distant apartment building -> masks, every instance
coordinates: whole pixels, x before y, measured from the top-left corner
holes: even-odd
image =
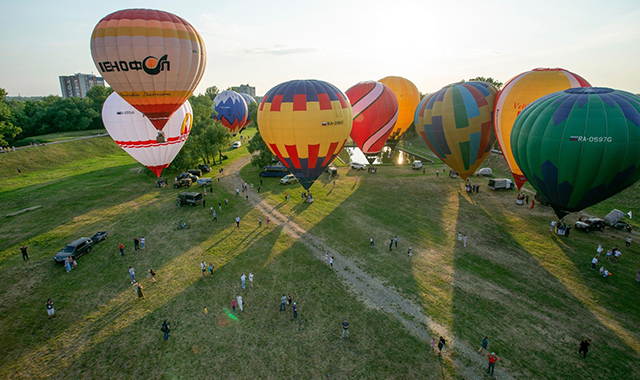
[[[247,94],[255,98],[255,87],[249,86],[249,84],[245,85],[242,85],[234,87],[232,87],[233,90],[237,92]]]
[[[104,81],[102,77],[97,77],[92,74],[84,74],[78,73],[71,76],[60,76],[59,79],[63,98],[78,97],[85,98],[87,92],[94,86],[104,86]]]

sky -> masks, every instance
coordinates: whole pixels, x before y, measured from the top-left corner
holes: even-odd
[[[79,73],[97,73],[90,52],[90,36],[97,22],[106,15],[124,8],[152,8],[171,12],[189,21],[199,32],[205,41],[208,59],[205,74],[196,91],[200,93],[214,84],[221,89],[242,84],[254,85],[257,95],[262,95],[279,83],[294,79],[320,79],[333,84],[344,91],[362,80],[377,80],[387,76],[402,76],[412,81],[423,94],[433,92],[451,83],[479,76],[492,77],[503,82],[520,73],[538,67],[562,67],[580,75],[594,85],[640,93],[640,0],[524,1],[517,0],[361,1],[344,0],[290,1],[198,0],[166,1],[70,1],[0,0],[0,88],[7,90],[9,96],[61,95],[58,76]]]

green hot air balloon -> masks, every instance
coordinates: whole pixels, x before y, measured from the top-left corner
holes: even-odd
[[[511,135],[511,144],[516,162],[532,185],[551,205],[559,217],[578,211],[598,203],[614,195],[635,183],[640,177],[640,97],[625,91],[594,87],[590,88],[574,88],[550,94],[535,101],[525,108],[516,119]]]

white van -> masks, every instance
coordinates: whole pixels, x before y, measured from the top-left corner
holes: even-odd
[[[488,188],[492,190],[496,190],[500,191],[503,189],[511,189],[515,187],[515,185],[511,180],[504,178],[497,178],[495,179],[490,179],[488,184]]]
[[[233,143],[232,148],[235,149],[240,148],[241,146],[241,141],[237,141]]]
[[[422,168],[423,167],[423,163],[419,160],[417,160],[412,162],[412,169],[418,170]]]

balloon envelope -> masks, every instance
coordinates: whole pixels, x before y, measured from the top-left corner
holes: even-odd
[[[220,121],[235,136],[245,125],[248,115],[248,107],[243,97],[235,91],[227,90],[218,94],[214,100],[213,107],[217,114],[213,116],[215,120]]]
[[[247,119],[244,126],[243,125],[243,129],[246,127],[253,121],[251,117],[251,113],[248,107],[252,104],[257,104],[256,100],[250,95],[248,94],[243,93],[239,93],[243,98],[244,99],[247,106],[248,111],[247,114]]]
[[[559,217],[591,206],[625,189],[640,179],[640,97],[624,91],[594,87],[590,88],[575,88],[553,93],[532,103],[524,109],[516,119],[511,136],[511,143],[516,162],[532,185],[552,206]]]
[[[304,188],[308,189],[341,150],[346,142],[352,127],[352,109],[345,95],[336,87],[326,82],[318,80],[294,80],[274,86],[264,97],[258,109],[258,125],[261,136],[272,153],[297,177]]]
[[[393,91],[397,98],[399,109],[398,117],[396,124],[391,133],[388,140],[389,143],[394,146],[403,134],[410,126],[413,121],[415,110],[420,101],[420,94],[416,86],[410,81],[404,78],[395,76],[389,76],[378,80],[387,86]]]
[[[421,106],[423,113],[422,127],[416,126],[417,131],[421,129],[425,132],[421,136],[437,156],[453,169],[464,179],[474,173],[490,153],[495,140],[492,124],[492,116],[497,88],[485,82],[472,81],[453,84],[445,87],[439,91],[430,95]]]
[[[101,75],[118,94],[149,119],[158,130],[162,130],[172,114],[188,100],[203,76],[206,64],[206,54],[204,42],[193,26],[183,19],[169,12],[147,9],[127,9],[112,13],[100,20],[93,30],[91,41],[91,49],[93,60]]]
[[[520,74],[510,79],[497,94],[494,113],[494,125],[496,137],[504,157],[519,190],[526,180],[526,179],[516,162],[512,150],[510,138],[514,122],[519,113],[530,103],[546,95],[559,91],[571,88],[584,87],[590,87],[589,83],[578,75],[566,70],[558,68],[538,68]]]
[[[105,102],[102,109],[102,119],[107,131],[115,142],[136,160],[150,169],[159,177],[163,169],[169,166],[184,144],[188,137],[191,129],[193,118],[192,109],[188,100],[174,113],[165,127],[166,141],[162,143],[156,141],[156,129],[148,119],[116,93],[112,93]]]
[[[398,118],[398,103],[395,95],[390,88],[380,82],[370,81],[364,81],[358,83],[347,90],[346,94],[350,101],[353,112],[353,125],[350,135],[352,139],[365,155],[371,164],[384,146]]]

